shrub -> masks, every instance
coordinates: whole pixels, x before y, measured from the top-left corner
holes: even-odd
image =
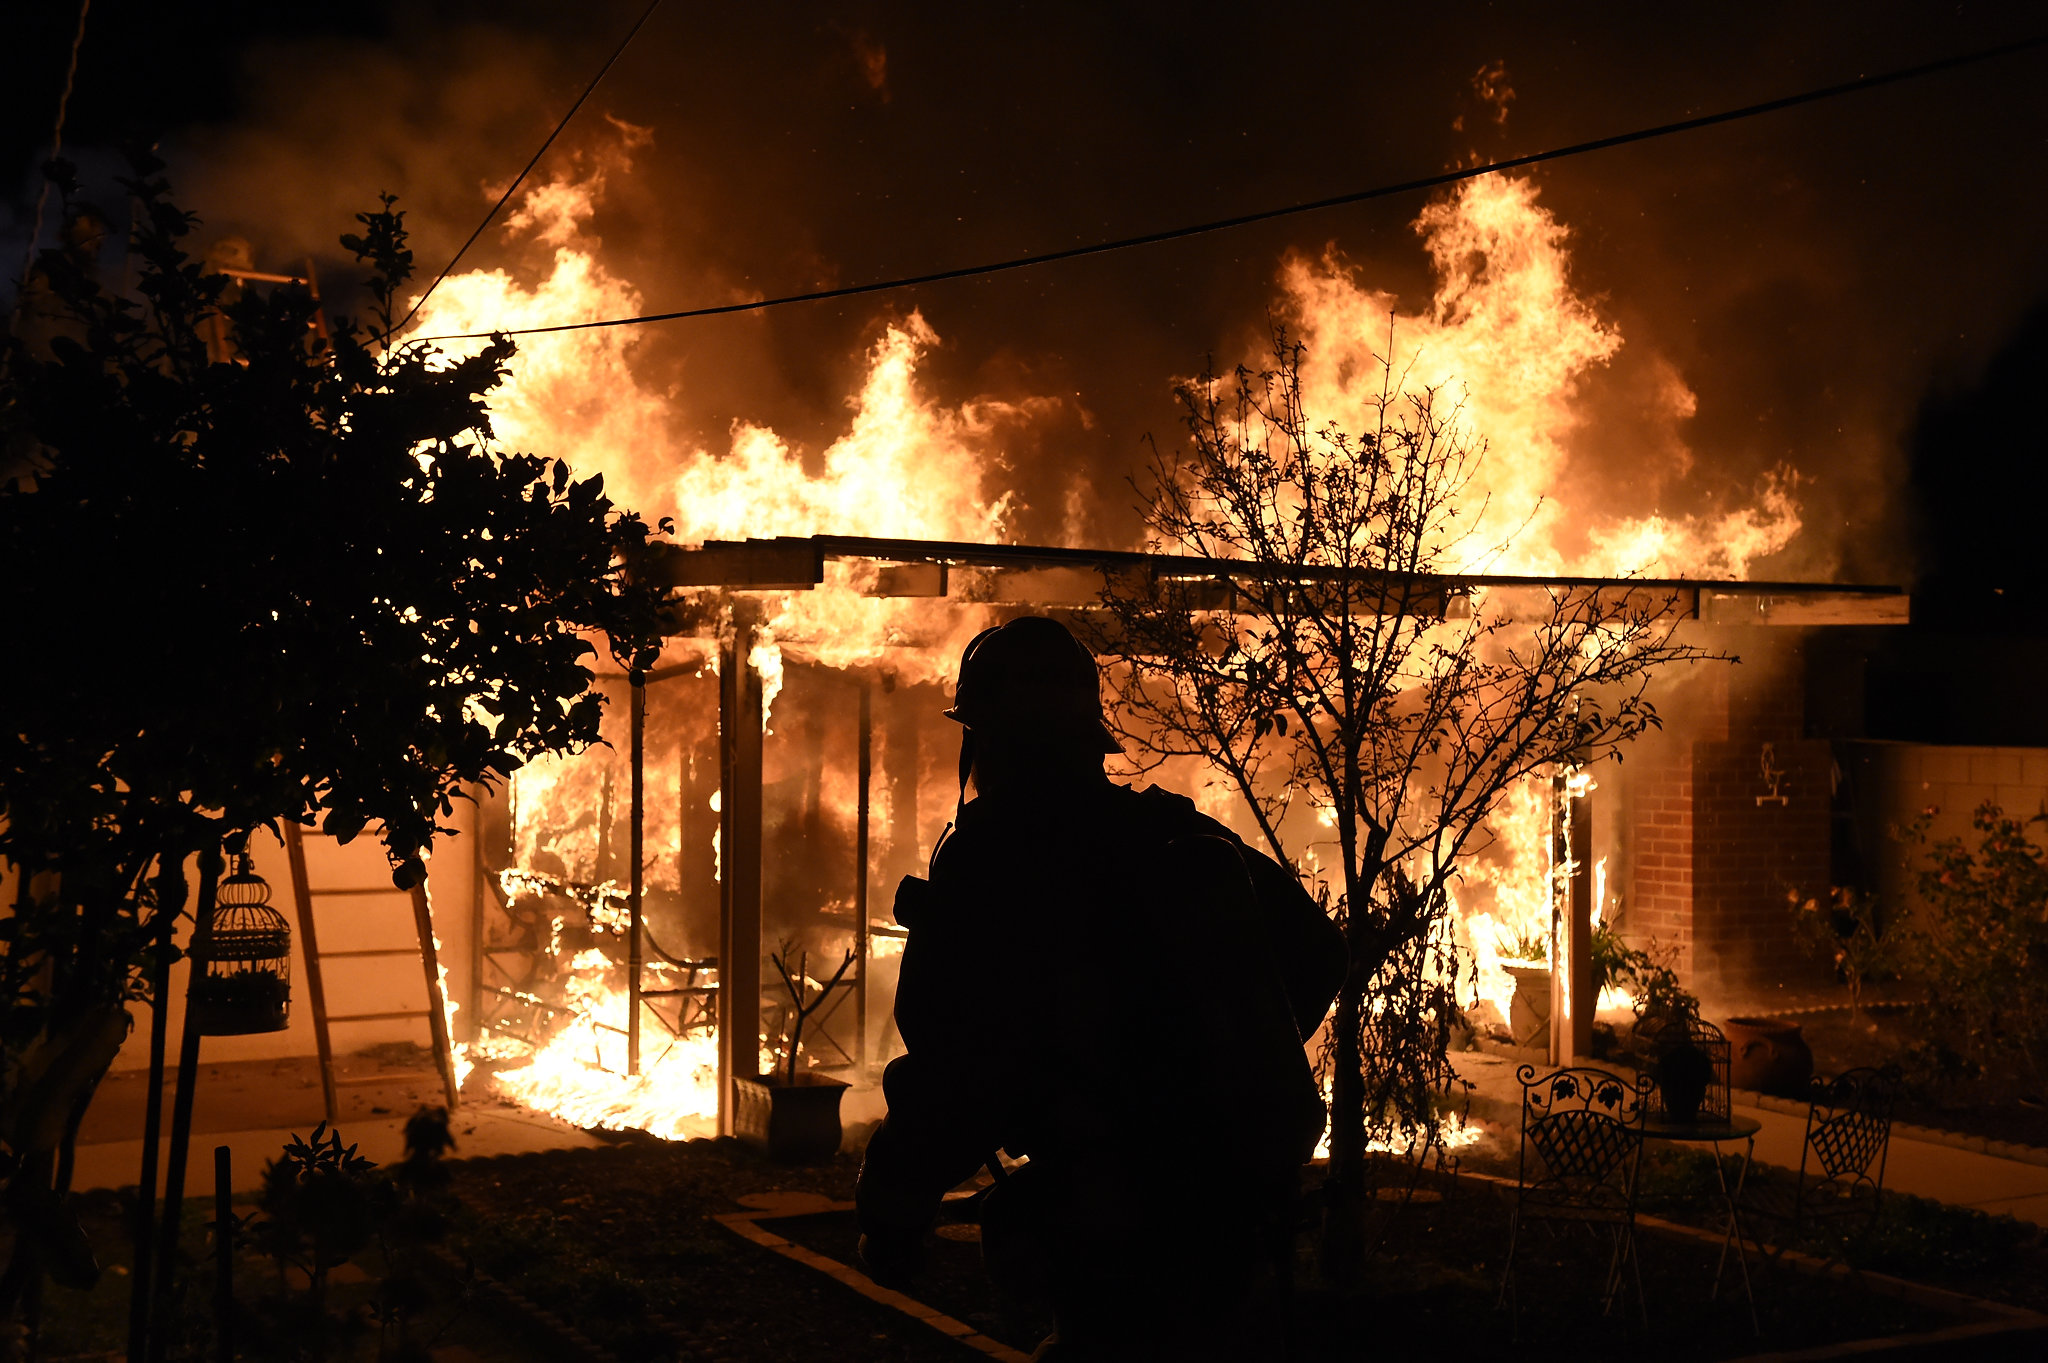
[[[1959,837],[1927,842],[1931,810],[1910,829],[1914,839],[1928,848],[1916,882],[1929,911],[1907,927],[1905,959],[1926,988],[1930,1004],[1950,1025],[1966,1057],[1981,1064],[2018,1063],[2032,1078],[2041,1079],[2048,1061],[2048,867],[2041,850],[2027,838],[2023,822],[2007,817],[2001,807],[1988,801],[1975,811],[1972,822],[1979,835],[1974,851]]]

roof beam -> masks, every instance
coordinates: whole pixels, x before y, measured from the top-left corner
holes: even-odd
[[[1427,614],[1460,615],[1459,601],[1475,590],[1671,593],[1678,616],[1713,624],[1781,625],[1902,625],[1909,621],[1909,594],[1896,585],[1674,578],[1473,573],[1412,574],[1326,565],[1307,565],[1128,551],[827,535],[707,542],[699,547],[663,546],[652,576],[667,586],[752,591],[810,590],[823,582],[825,561],[864,561],[881,565],[865,594],[880,597],[943,597],[960,585],[960,570],[969,570],[977,603],[1080,608],[1095,604],[1109,578],[1137,578],[1185,584],[1212,609],[1229,609],[1242,585],[1343,583],[1367,588],[1360,600],[1393,603]]]

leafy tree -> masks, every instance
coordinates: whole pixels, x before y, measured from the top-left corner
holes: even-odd
[[[1333,1097],[1325,1261],[1335,1275],[1351,1272],[1362,1250],[1368,1142],[1374,1137],[1430,1140],[1435,1096],[1451,1078],[1444,1054],[1458,1013],[1447,893],[1463,859],[1484,845],[1486,817],[1516,782],[1604,759],[1659,721],[1644,689],[1660,667],[1709,655],[1673,639],[1675,604],[1668,592],[1621,585],[1480,585],[1468,574],[1498,560],[1511,542],[1479,543],[1469,488],[1487,451],[1444,390],[1407,390],[1387,364],[1364,431],[1316,422],[1303,406],[1300,347],[1276,333],[1273,369],[1205,377],[1180,389],[1188,446],[1155,457],[1141,504],[1157,547],[1223,564],[1184,580],[1119,581],[1106,593],[1121,721],[1127,737],[1153,755],[1201,758],[1234,788],[1271,851],[1318,887],[1348,939],[1352,959],[1320,1057]]]
[[[203,922],[222,851],[255,830],[318,821],[344,842],[377,824],[401,886],[413,884],[464,783],[491,784],[534,756],[598,742],[602,702],[585,662],[598,635],[625,666],[644,666],[659,643],[659,593],[633,576],[651,529],[561,462],[497,448],[486,403],[515,348],[501,336],[466,358],[390,342],[392,311],[412,269],[402,216],[388,196],[343,243],[368,269],[374,316],[319,336],[316,301],[300,286],[231,291],[184,249],[196,220],[172,202],[158,162],[138,155],[131,172],[133,296],[104,287],[90,261],[60,250],[42,254],[37,285],[52,312],[41,344],[9,337],[0,374],[0,430],[14,475],[0,486],[0,581],[7,583],[9,661],[0,678],[0,849],[19,886],[11,917],[0,921],[0,1092],[16,1115],[1,1133],[15,1159],[49,1155],[118,1047],[124,1001],[160,1003],[181,913]],[[48,1159],[12,1173],[49,1187]],[[11,1270],[0,1292],[1,1310],[21,1288]],[[196,857],[202,879],[194,903],[186,866]],[[66,1083],[38,1080],[55,1063]]]

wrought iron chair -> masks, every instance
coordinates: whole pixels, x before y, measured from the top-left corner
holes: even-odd
[[[1798,1178],[1790,1193],[1764,1194],[1746,1211],[1783,1224],[1779,1254],[1815,1225],[1861,1223],[1858,1233],[1866,1232],[1875,1221],[1880,1206],[1892,1117],[1901,1085],[1899,1070],[1889,1067],[1851,1069],[1831,1079],[1817,1076],[1812,1082]],[[1771,1254],[1759,1239],[1759,1248]]]
[[[1510,1243],[1496,1308],[1511,1302],[1516,1258],[1526,1223],[1547,1222],[1606,1227],[1613,1247],[1602,1290],[1602,1313],[1611,1312],[1627,1278],[1633,1280],[1639,1317],[1647,1321],[1634,1235],[1636,1180],[1652,1083],[1646,1078],[1631,1080],[1594,1067],[1565,1067],[1539,1077],[1533,1065],[1523,1064],[1516,1075],[1523,1088],[1521,1141]]]

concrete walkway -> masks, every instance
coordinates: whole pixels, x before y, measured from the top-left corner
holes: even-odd
[[[196,1086],[186,1195],[203,1196],[213,1192],[213,1151],[218,1144],[230,1147],[235,1191],[259,1189],[264,1168],[294,1136],[308,1137],[325,1117],[317,1068],[311,1056],[202,1065]],[[375,1163],[385,1164],[403,1157],[405,1121],[420,1108],[445,1102],[438,1076],[420,1069],[420,1058],[397,1054],[389,1066],[365,1055],[340,1057],[337,1070],[352,1082],[339,1090],[341,1138]],[[72,1186],[79,1191],[136,1186],[139,1179],[148,1084],[146,1072],[117,1070],[102,1082],[82,1125]],[[475,1076],[451,1117],[456,1159],[600,1144],[590,1133],[492,1097],[482,1077]],[[163,1095],[162,1120],[168,1127],[175,1083]]]
[[[1885,1188],[2048,1226],[2048,1165],[1938,1141],[1912,1127],[1896,1126],[1890,1140],[1884,1183]],[[1521,1058],[1477,1051],[1458,1053],[1451,1058],[1460,1077],[1473,1085],[1471,1115],[1502,1127],[1511,1134],[1519,1130],[1521,1090],[1515,1074]],[[1805,1130],[1804,1105],[1759,1095],[1737,1094],[1734,1112],[1761,1122],[1754,1155],[1759,1160],[1796,1171]],[[1583,1063],[1627,1072],[1626,1067],[1583,1059]],[[1552,1067],[1537,1063],[1539,1074]]]
[[[459,1107],[450,1126],[458,1142],[453,1157],[462,1158],[598,1145],[602,1142],[588,1133],[555,1120],[495,1104]],[[214,1190],[214,1148],[226,1144],[231,1150],[233,1190],[240,1193],[260,1189],[264,1168],[292,1138],[310,1136],[317,1120],[291,1126],[193,1133],[185,1186],[186,1197],[209,1196]],[[138,1184],[143,1141],[139,1137],[79,1144],[73,1186],[77,1191],[131,1187]],[[356,1145],[361,1155],[381,1165],[399,1160],[404,1153],[404,1117],[390,1116],[341,1124],[343,1143]],[[160,1160],[168,1152],[168,1139],[160,1142]]]

